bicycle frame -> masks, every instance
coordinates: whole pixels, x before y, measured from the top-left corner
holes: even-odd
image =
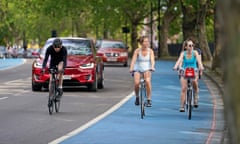
[[[193,68],[186,68],[183,73],[184,78],[187,79],[187,90],[185,102],[186,103],[186,107],[188,115],[188,119],[190,120],[192,116],[192,110],[194,102],[192,101],[194,100],[193,93],[193,89],[192,82],[194,78],[195,80],[195,74],[197,71]]]
[[[146,93],[146,88],[144,76],[144,72],[140,72],[140,88],[139,92],[140,96],[140,104],[141,110],[140,108],[141,112],[141,119],[142,117],[142,120],[145,115],[145,107],[144,109],[145,105]]]
[[[58,112],[59,112],[60,102],[60,100],[57,100],[58,91],[57,88],[58,84],[57,75],[58,71],[57,68],[52,68],[54,69],[49,69],[49,72],[52,76],[51,87],[49,87],[49,98],[48,102],[49,114],[51,115],[53,112],[53,108],[55,105],[55,111]]]

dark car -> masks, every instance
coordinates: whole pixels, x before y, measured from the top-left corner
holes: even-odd
[[[96,47],[99,54],[100,52],[103,56],[103,59],[104,63],[110,63],[115,64],[119,63],[126,67],[128,64],[128,46],[125,45],[123,41],[119,40],[107,40],[103,39],[101,40],[97,40],[96,43]]]
[[[85,38],[71,37],[63,37],[59,39],[61,39],[63,44],[62,45],[66,47],[68,51],[67,61],[67,65],[64,72],[63,88],[72,87],[87,86],[88,89],[92,91],[97,91],[98,87],[100,89],[104,87],[104,78],[103,80],[104,73],[104,69],[102,60],[101,56],[98,56],[92,39]],[[46,42],[44,46],[41,50],[39,58],[34,61],[32,65],[32,90],[35,91],[41,90],[42,87],[48,88],[49,78],[49,73],[42,75],[41,73],[42,65],[46,50],[53,42],[54,38],[49,38]],[[47,65],[49,67],[49,60]]]

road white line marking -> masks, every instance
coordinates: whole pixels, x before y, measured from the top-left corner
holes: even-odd
[[[65,140],[75,135],[76,135],[82,131],[86,129],[92,125],[99,121],[113,112],[123,105],[125,103],[133,96],[134,92],[133,92],[130,94],[122,100],[117,104],[115,105],[107,111],[102,114],[98,116],[92,120],[88,122],[82,126],[71,132],[49,143],[50,144],[57,144],[64,141]]]
[[[3,100],[9,98],[7,97],[1,97],[0,100]]]

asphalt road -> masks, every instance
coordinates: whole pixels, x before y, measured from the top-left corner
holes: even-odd
[[[32,60],[28,59],[23,65],[8,69],[0,70],[0,144],[46,144],[64,135],[85,124],[106,111],[132,92],[132,79],[128,71],[128,67],[117,67],[109,66],[105,67],[105,88],[96,92],[89,92],[85,89],[64,89],[64,93],[61,105],[60,112],[51,116],[48,114],[47,103],[47,97],[48,93],[46,91],[38,92],[31,92],[31,66]]]

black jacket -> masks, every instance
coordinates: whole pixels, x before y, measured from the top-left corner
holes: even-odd
[[[64,68],[66,67],[67,63],[67,51],[66,47],[62,46],[61,50],[58,52],[55,51],[52,45],[48,47],[46,51],[43,63],[42,68],[45,68],[50,54],[51,58],[50,63],[50,68],[54,67],[59,64],[59,62],[63,61],[64,63]]]

